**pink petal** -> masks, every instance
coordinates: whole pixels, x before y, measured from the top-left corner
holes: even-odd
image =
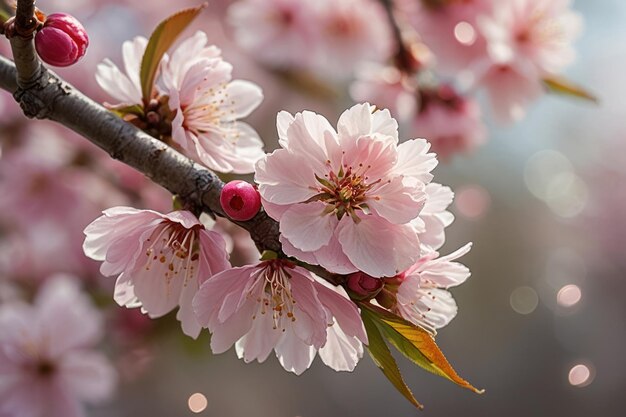
[[[283,338],[279,341],[275,349],[276,355],[284,369],[297,375],[299,375],[307,369],[309,368],[315,356],[316,352],[315,348],[304,343],[294,332],[287,330],[284,334]]]
[[[255,180],[259,186],[259,191],[264,199],[275,204],[290,204],[302,202],[317,194],[316,190],[311,188],[316,182],[313,169],[309,169],[310,165],[309,161],[305,156],[293,154],[286,150],[279,149],[259,161],[256,166]]]
[[[117,377],[114,369],[105,356],[96,352],[89,352],[75,351],[65,357],[62,362],[59,376],[77,398],[90,403],[103,401],[111,397],[116,383]]]
[[[430,172],[437,166],[438,162],[434,153],[427,153],[431,146],[425,139],[414,139],[401,143],[398,147],[398,159],[394,170],[397,174],[407,176],[425,184],[431,181],[433,176]]]
[[[398,225],[390,223],[379,217],[371,215],[361,217],[361,221],[357,225],[349,217],[344,217],[337,228],[337,235],[344,252],[353,264],[360,270],[374,277],[391,277],[405,270],[419,258],[419,241],[417,235],[412,227],[408,225]]]
[[[367,205],[376,213],[391,223],[400,224],[408,223],[419,215],[426,200],[426,195],[422,192],[416,192],[415,188],[405,186],[401,177],[397,177],[372,191],[376,195],[368,198]]]
[[[328,328],[327,338],[327,342],[319,351],[319,356],[325,364],[336,371],[353,371],[363,354],[363,347],[361,342],[355,337],[346,336],[341,327],[336,324]]]
[[[336,217],[328,214],[323,214],[326,204],[319,202],[312,202],[312,203],[292,205],[289,209],[284,212],[280,222],[280,230],[282,235],[289,240],[292,245],[303,251],[311,251],[316,250],[328,243],[332,235],[337,223]]]
[[[260,105],[263,100],[263,94],[260,87],[253,83],[241,80],[234,80],[229,83],[226,88],[227,100],[230,100],[231,105],[230,106],[234,113],[227,116],[228,118],[238,119],[246,117]]]

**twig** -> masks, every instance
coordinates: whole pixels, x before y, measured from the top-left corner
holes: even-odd
[[[27,117],[52,120],[59,123],[83,136],[118,160],[138,170],[155,182],[181,198],[184,202],[203,211],[226,217],[219,203],[220,192],[224,184],[212,171],[194,162],[172,148],[118,117],[80,92],[55,74],[41,65],[35,51],[31,32],[30,40],[18,35],[10,39],[16,63],[0,56],[0,88],[11,92]],[[234,222],[248,231],[260,251],[269,250],[282,254],[282,247],[279,240],[279,224],[261,210],[253,219],[245,222]],[[24,10],[32,10],[33,0],[18,1],[16,26],[22,22],[31,23],[29,19],[24,18]],[[309,266],[318,276],[335,283],[338,277],[316,266]]]

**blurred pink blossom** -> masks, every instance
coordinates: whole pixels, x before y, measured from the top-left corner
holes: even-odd
[[[317,22],[316,26],[320,36],[320,46],[317,50],[317,56],[315,62],[315,69],[318,73],[336,78],[342,78],[351,76],[358,65],[366,61],[382,63],[391,55],[393,46],[392,36],[385,10],[378,1],[370,0],[319,0],[313,3],[317,6]]]
[[[33,306],[18,301],[0,306],[0,415],[12,417],[80,417],[85,414],[81,403],[98,403],[110,397],[116,382],[115,371],[103,355],[93,350],[94,346],[103,336],[102,319],[87,296],[81,292],[76,283],[66,277],[50,278],[39,292]]]
[[[450,1],[443,4],[434,5],[435,2],[404,0],[397,0],[397,6],[418,33],[425,44],[431,49],[436,61],[436,69],[443,74],[457,76],[462,71],[467,70],[474,61],[486,55],[486,46],[485,41],[477,27],[477,18],[490,10],[492,0],[476,0]],[[459,30],[462,26],[468,34],[464,36],[460,36]],[[509,1],[498,1],[503,4]]]
[[[310,68],[313,64],[319,41],[315,3],[301,0],[242,0],[232,4],[228,11],[228,20],[234,28],[235,41],[244,49],[261,62],[272,67],[285,68]]]
[[[494,1],[493,15],[484,15],[479,18],[479,26],[488,43],[488,50],[491,57],[496,63],[507,63],[521,60],[529,62],[538,71],[538,76],[557,73],[574,60],[575,54],[572,43],[580,34],[582,27],[582,20],[580,15],[570,9],[571,0],[511,0],[509,1]]]
[[[107,210],[85,229],[84,251],[88,257],[103,262],[100,271],[105,276],[118,275],[115,288],[115,299],[121,306],[142,308],[151,318],[161,317],[179,306],[177,318],[181,323],[184,333],[194,338],[198,336],[201,328],[191,310],[191,301],[201,282],[216,273],[230,267],[223,238],[217,233],[206,229],[192,213],[185,211],[176,211],[166,214],[148,210],[139,210],[128,207],[115,207]]]
[[[429,144],[424,140],[410,140],[398,145],[398,126],[387,110],[376,111],[370,104],[359,104],[345,111],[339,118],[337,132],[323,116],[307,111],[293,116],[286,112],[279,113],[277,123],[281,148],[259,161],[255,177],[265,208],[269,215],[280,222],[281,237],[287,254],[309,262],[319,264],[334,272],[347,273],[359,270],[376,277],[393,276],[417,261],[419,242],[416,231],[410,222],[418,216],[425,202],[424,186],[433,178],[430,172],[437,164],[434,154],[428,154]]]
[[[447,85],[442,85],[438,89],[421,90],[421,105],[417,115],[414,119],[412,132],[419,137],[427,138],[431,144],[433,150],[441,160],[447,160],[458,153],[466,153],[485,143],[487,133],[486,128],[481,119],[481,113],[479,105],[475,100],[460,95]]]
[[[237,356],[247,362],[255,361],[264,362],[273,349],[283,368],[298,375],[309,367],[318,351],[323,362],[335,370],[353,370],[363,353],[362,343],[367,343],[367,337],[356,306],[348,298],[343,290],[325,284],[306,270],[283,260],[271,260],[256,265],[229,269],[208,279],[202,285],[193,302],[194,309],[200,322],[212,332],[211,346],[213,353],[222,353],[236,343]]]
[[[305,69],[312,70],[325,77],[336,78],[343,78],[351,75],[357,65],[366,61],[384,62],[389,56],[393,45],[391,33],[384,9],[374,0],[323,0],[312,2],[293,0],[243,0],[233,4],[229,10],[229,21],[233,25],[235,40],[240,46],[253,55],[261,62],[269,66],[282,69]]]
[[[393,117],[401,122],[412,119],[416,114],[419,97],[415,83],[410,77],[404,74],[394,67],[384,67],[373,64],[366,64],[359,68],[356,73],[356,79],[350,87],[350,94],[353,99],[358,102],[369,102],[381,109],[388,109]]]

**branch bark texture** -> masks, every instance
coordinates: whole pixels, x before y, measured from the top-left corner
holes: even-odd
[[[107,152],[114,158],[136,169],[180,198],[188,205],[194,209],[226,217],[219,203],[219,198],[223,183],[216,174],[186,157],[172,148],[118,117],[83,94],[43,66],[36,55],[33,38],[34,29],[38,23],[34,15],[34,0],[18,0],[15,21],[15,34],[10,38],[15,62],[0,56],[0,87],[12,93],[27,117],[55,121],[80,134]],[[259,249],[281,252],[278,223],[262,211],[247,222],[234,222],[248,231]]]

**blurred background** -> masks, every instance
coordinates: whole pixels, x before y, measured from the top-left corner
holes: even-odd
[[[114,398],[88,410],[88,416],[215,416],[296,417],[450,415],[481,416],[622,416],[626,405],[626,220],[626,83],[622,80],[626,71],[626,3],[620,0],[577,1],[569,7],[584,17],[584,30],[574,44],[578,58],[562,73],[598,96],[599,104],[547,94],[530,104],[523,119],[502,126],[492,115],[485,92],[466,89],[458,79],[458,90],[480,103],[487,142],[449,155],[435,170],[435,181],[451,186],[457,196],[451,208],[457,219],[447,230],[447,241],[441,253],[449,253],[469,241],[475,242],[472,251],[461,260],[473,273],[466,284],[452,290],[460,310],[456,318],[438,334],[437,342],[459,374],[486,391],[481,397],[425,372],[397,356],[405,379],[426,410],[418,412],[390,385],[366,354],[353,373],[336,373],[316,360],[310,370],[297,377],[284,371],[273,356],[262,364],[243,364],[232,351],[212,357],[206,333],[196,342],[184,336],[173,316],[150,322],[137,312],[112,305],[113,279],[98,276],[98,266],[81,256],[82,229],[106,207],[123,203],[165,211],[170,205],[168,194],[129,169],[123,168],[74,134],[51,123],[25,120],[9,95],[3,92],[0,99],[0,199],[0,301],[7,302],[17,294],[28,299],[50,275],[60,272],[80,277],[107,318],[107,338],[102,347],[114,363],[120,376]],[[276,148],[275,114],[280,110],[294,112],[309,109],[325,115],[334,124],[339,114],[353,102],[348,93],[354,75],[324,73],[317,62],[304,69],[293,63],[273,69],[239,43],[227,17],[231,2],[213,1],[187,34],[204,29],[234,67],[234,77],[254,81],[264,89],[265,101],[247,120],[259,132],[269,150]],[[167,15],[192,2],[89,1],[41,0],[36,4],[46,12],[65,11],[81,19],[92,39],[86,58],[74,67],[57,71],[97,101],[111,100],[94,81],[95,66],[106,57],[121,65],[121,43],[137,35],[148,36],[154,26]],[[401,139],[417,136],[410,122],[401,124]],[[0,53],[10,57],[7,40],[0,41]],[[328,55],[321,63],[339,65]]]

